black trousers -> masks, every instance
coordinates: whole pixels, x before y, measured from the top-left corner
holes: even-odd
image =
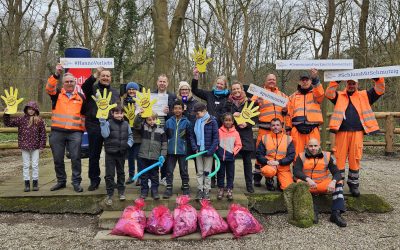
[[[167,187],[168,187],[172,188],[173,184],[173,176],[176,164],[178,161],[179,167],[180,175],[182,182],[182,186],[189,183],[188,166],[186,159],[185,161],[186,155],[168,155],[167,158],[167,170],[166,175]]]
[[[125,184],[124,186],[125,178],[124,166],[126,154],[112,154],[106,153],[105,156],[105,179],[107,194],[108,196],[112,196],[114,192],[114,187],[115,179],[114,181],[115,173],[117,174],[117,185],[118,193],[120,194],[124,194],[125,190]]]
[[[158,191],[159,181],[159,167],[156,167],[144,173],[140,176],[141,190],[142,194],[144,192],[148,192],[149,189],[148,180],[151,180],[151,190],[153,190]],[[140,158],[139,172],[153,164],[158,162],[158,160],[153,160],[142,158]]]
[[[244,175],[245,179],[246,187],[252,187],[253,183],[252,182],[252,166],[251,157],[252,151],[242,150],[239,152],[242,158],[243,162],[244,171]]]
[[[90,180],[91,184],[99,184],[101,180],[100,174],[101,174],[99,163],[101,153],[104,140],[101,134],[100,126],[92,125],[86,127],[88,135],[89,143],[89,167],[88,176]]]

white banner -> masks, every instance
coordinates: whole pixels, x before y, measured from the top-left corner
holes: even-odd
[[[153,100],[153,99],[157,99],[157,101],[153,106],[153,111],[157,113],[159,117],[160,116],[165,116],[168,114],[164,113],[164,108],[167,107],[168,107],[168,94],[164,94],[152,93],[150,95],[150,99]]]
[[[99,67],[110,68],[114,68],[114,58],[60,58],[60,62],[63,67],[66,68],[95,68]]]
[[[265,89],[254,84],[250,84],[249,88],[248,88],[247,92],[257,96],[261,98],[265,99],[277,105],[282,107],[286,107],[288,100],[287,98],[280,96],[272,92]]]
[[[324,80],[325,82],[338,80],[361,79],[367,79],[383,77],[395,77],[400,76],[400,64],[395,66],[381,67],[369,68],[349,70],[335,71],[328,71],[324,72]]]
[[[338,59],[334,60],[326,59],[323,59],[319,60],[276,60],[275,65],[276,63],[276,69],[279,70],[295,70],[299,69],[299,70],[303,69],[305,70],[314,68],[317,69],[353,69],[353,59]]]

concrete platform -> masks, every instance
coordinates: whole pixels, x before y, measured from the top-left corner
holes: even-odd
[[[143,240],[159,240],[166,241],[164,240],[178,241],[182,241],[213,240],[234,239],[234,235],[230,233],[226,233],[215,235],[210,236],[205,239],[201,239],[201,233],[199,232],[195,232],[195,233],[177,238],[171,238],[172,234],[164,235],[156,235],[145,233],[144,236]],[[110,234],[111,230],[103,230],[98,232],[94,239],[97,240],[130,240],[139,241],[139,239],[127,236],[120,236],[112,235]],[[254,234],[250,234],[240,238],[241,239],[249,239],[251,240],[254,236]]]

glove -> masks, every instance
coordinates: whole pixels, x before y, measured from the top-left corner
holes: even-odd
[[[6,105],[7,111],[4,113],[7,114],[15,114],[17,111],[18,105],[25,99],[23,98],[18,99],[18,90],[19,89],[15,88],[15,92],[13,87],[10,87],[10,92],[8,92],[5,88],[4,93],[5,91],[5,96],[6,97],[2,96],[1,97],[4,101]]]
[[[191,56],[196,64],[196,67],[200,73],[202,73],[206,72],[206,66],[211,60],[212,62],[212,58],[207,58],[206,51],[206,49],[202,49],[199,45],[199,49],[198,50],[194,49],[194,53],[191,54]]]
[[[157,100],[158,99],[154,99],[150,101],[150,89],[146,90],[147,89],[143,88],[143,93],[137,92],[136,91],[137,95],[138,98],[133,98],[138,105],[143,109],[143,113],[141,115],[142,119],[143,118],[151,117],[153,112],[152,108],[155,102],[156,104]]]
[[[129,105],[124,107],[125,114],[124,114],[127,119],[128,119],[130,127],[133,127],[135,116],[135,105],[133,103],[129,103],[127,104]]]
[[[101,96],[100,92],[98,89],[96,93],[97,99],[96,97],[92,95],[93,100],[95,101],[98,108],[97,115],[96,113],[96,118],[100,118],[107,119],[109,114],[109,111],[113,108],[117,106],[117,104],[113,104],[111,105],[109,104],[112,96],[112,92],[109,92],[107,97],[107,89],[104,89],[103,94],[103,96]]]
[[[380,79],[378,78],[372,78],[372,80],[377,81]]]
[[[250,124],[255,125],[255,123],[251,118],[256,116],[260,114],[261,113],[257,111],[259,108],[259,106],[257,106],[253,108],[254,102],[253,100],[248,107],[248,102],[246,102],[244,107],[239,117],[234,117],[235,120],[237,124],[242,124],[246,122]]]
[[[340,84],[341,82],[342,81],[339,80],[335,81],[337,84]]]

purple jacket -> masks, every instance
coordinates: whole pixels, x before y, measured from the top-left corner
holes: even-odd
[[[25,115],[20,117],[12,118],[8,114],[4,114],[3,118],[4,120],[4,125],[8,127],[18,127],[18,144],[20,149],[25,150],[32,150],[41,149],[45,148],[46,144],[46,133],[44,120],[40,119],[36,125],[29,127],[30,116],[27,115],[26,111],[29,106],[35,109],[36,113],[39,114],[38,106],[33,102],[29,102],[24,109]]]

